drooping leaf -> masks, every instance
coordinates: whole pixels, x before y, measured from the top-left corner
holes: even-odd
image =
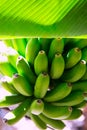
[[[83,36],[87,37],[87,0],[17,0],[19,1],[13,0],[2,0],[4,1],[0,1],[0,40],[1,38],[22,37],[74,37],[79,36],[77,37]]]

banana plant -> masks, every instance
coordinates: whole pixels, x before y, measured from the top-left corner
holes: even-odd
[[[0,2],[0,39],[6,38],[14,38],[33,37],[57,37],[78,38],[87,38],[87,8],[87,0],[50,0],[52,1],[48,0],[25,0],[27,1],[21,0],[16,1],[14,0],[4,0]]]

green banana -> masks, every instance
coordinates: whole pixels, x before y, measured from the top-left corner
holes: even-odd
[[[0,54],[0,70],[3,75],[8,75],[6,76],[12,77],[13,74],[17,72],[17,71],[9,62],[7,56],[3,55]]]
[[[33,101],[30,108],[31,113],[35,115],[38,115],[43,112],[44,106],[44,104],[42,100],[41,99],[37,99]]]
[[[24,57],[20,56],[19,56],[16,63],[16,66],[19,74],[22,75],[27,78],[27,81],[28,79],[31,84],[35,84],[36,78],[36,77],[30,66]]]
[[[67,118],[64,120],[73,120],[77,119],[82,115],[82,111],[79,109],[73,108],[72,111],[71,115]]]
[[[72,86],[71,83],[67,83],[66,82],[58,84],[56,87],[53,87],[55,88],[50,91],[48,91],[44,98],[45,101],[50,102],[57,101],[64,98],[65,97],[70,94],[71,90],[72,90]]]
[[[20,75],[16,74],[14,74],[12,78],[12,83],[16,90],[21,94],[25,96],[29,96],[33,95],[33,88],[30,84],[26,79],[26,78]]]
[[[80,80],[87,80],[87,65],[86,67],[86,71],[83,76]]]
[[[20,38],[18,39],[12,39],[13,47],[18,51],[20,55],[25,56],[25,52],[26,46],[27,44],[25,39],[24,38]]]
[[[29,42],[30,38],[26,37],[28,38],[25,38],[27,44]]]
[[[79,104],[78,104],[73,107],[80,109],[84,108],[87,104],[87,102],[85,100]]]
[[[52,40],[49,50],[48,55],[49,62],[50,64],[55,54],[55,53],[59,53],[57,52],[62,53],[64,48],[64,43],[63,39],[57,38],[56,38]]]
[[[8,60],[15,69],[16,67],[16,62],[19,55],[17,51],[14,49],[10,47],[8,47],[7,52],[7,54],[6,54],[8,58]]]
[[[44,73],[39,74],[39,75],[36,80],[36,82],[34,88],[34,96],[37,98],[43,98],[45,95],[48,89],[50,81],[49,75],[48,74],[44,72]]]
[[[20,104],[19,105],[19,106],[10,112],[5,115],[4,120],[7,124],[12,125],[16,123],[23,117],[24,117],[24,116],[26,113],[30,108],[31,103],[31,99],[27,99],[25,100]]]
[[[68,95],[68,96],[61,100],[57,102],[53,102],[52,104],[58,106],[73,106],[78,104],[84,101],[84,95],[82,91],[74,91],[72,92]]]
[[[69,51],[67,54],[66,58],[65,59],[65,68],[67,69],[71,68],[77,64],[80,60],[81,58],[81,54],[82,54],[80,49],[77,47],[75,48],[74,48],[70,50]]]
[[[37,127],[41,130],[46,130],[47,128],[47,127],[46,123],[41,120],[37,115],[30,114],[30,117]]]
[[[85,39],[75,38],[74,40],[72,37],[66,45],[68,48],[69,46],[69,50],[70,48],[79,47],[81,49],[82,49],[87,46],[87,39]]]
[[[56,79],[60,78],[63,73],[65,65],[64,59],[63,58],[61,54],[60,53],[56,53],[54,58],[53,58],[50,71],[50,75],[52,79]]]
[[[62,80],[68,82],[75,82],[82,78],[83,74],[84,75],[86,71],[86,62],[83,60],[82,60],[72,68],[68,70],[64,71],[63,75],[61,77]]]
[[[86,93],[87,91],[87,81],[86,80],[84,81],[80,81],[73,83],[72,84],[72,91],[76,91],[75,90],[79,91],[80,90]]]
[[[62,130],[65,126],[65,124],[60,120],[54,120],[49,118],[42,114],[38,115],[41,120],[55,129],[57,129]]]
[[[4,98],[0,99],[0,108],[7,107],[12,105],[17,104],[24,101],[26,98],[25,96],[14,94],[16,95],[5,96]]]
[[[7,40],[3,40],[4,44],[8,47],[13,47],[12,40],[10,39],[5,39]]]
[[[0,79],[0,83],[3,88],[9,92],[13,94],[19,94],[19,93],[10,82],[11,80],[11,78],[6,76],[4,76]]]
[[[38,75],[42,72],[48,72],[48,59],[46,55],[45,51],[42,50],[40,51],[39,52],[35,59],[34,63],[34,67],[36,75]]]
[[[27,44],[25,54],[26,59],[33,67],[34,63],[35,58],[40,50],[40,44],[37,38],[31,38]]]
[[[77,39],[76,41],[75,39],[75,43],[74,41],[72,45],[76,47],[77,46],[81,49],[87,46],[87,39]]]
[[[82,55],[81,59],[86,61],[87,63],[87,47],[84,47],[82,50]]]
[[[48,54],[50,44],[51,44],[52,39],[48,38],[39,38],[39,41],[41,46],[41,50],[43,50],[47,53],[45,54]]]
[[[70,116],[71,112],[72,112],[72,108],[71,107],[63,106],[56,106],[52,104],[48,103],[45,102],[44,105],[44,109],[42,113],[43,113],[43,115],[47,116],[49,118],[57,120],[57,119],[61,120],[59,119],[64,119]]]

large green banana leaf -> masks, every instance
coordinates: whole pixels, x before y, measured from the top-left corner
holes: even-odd
[[[87,0],[0,0],[0,38],[7,38],[26,37],[72,37],[87,38]]]

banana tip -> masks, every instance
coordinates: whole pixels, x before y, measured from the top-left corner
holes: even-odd
[[[8,120],[5,118],[3,120],[4,123],[7,123]]]
[[[44,54],[45,52],[46,51],[43,50],[39,51],[39,54]]]
[[[82,64],[86,64],[86,61],[85,60],[81,60],[80,63]]]
[[[55,57],[60,57],[61,55],[62,54],[57,52],[55,55]]]
[[[81,51],[80,48],[76,47],[75,50],[76,52],[80,52]]]
[[[67,83],[69,87],[72,87],[72,85],[69,81],[69,83]]]
[[[17,78],[19,76],[18,73],[14,73],[16,74],[13,74],[13,78]]]
[[[37,102],[38,103],[40,104],[42,101],[41,99],[38,99]]]
[[[18,60],[21,60],[23,57],[22,56],[18,56]]]
[[[72,111],[72,107],[69,107],[68,110],[71,111]]]

